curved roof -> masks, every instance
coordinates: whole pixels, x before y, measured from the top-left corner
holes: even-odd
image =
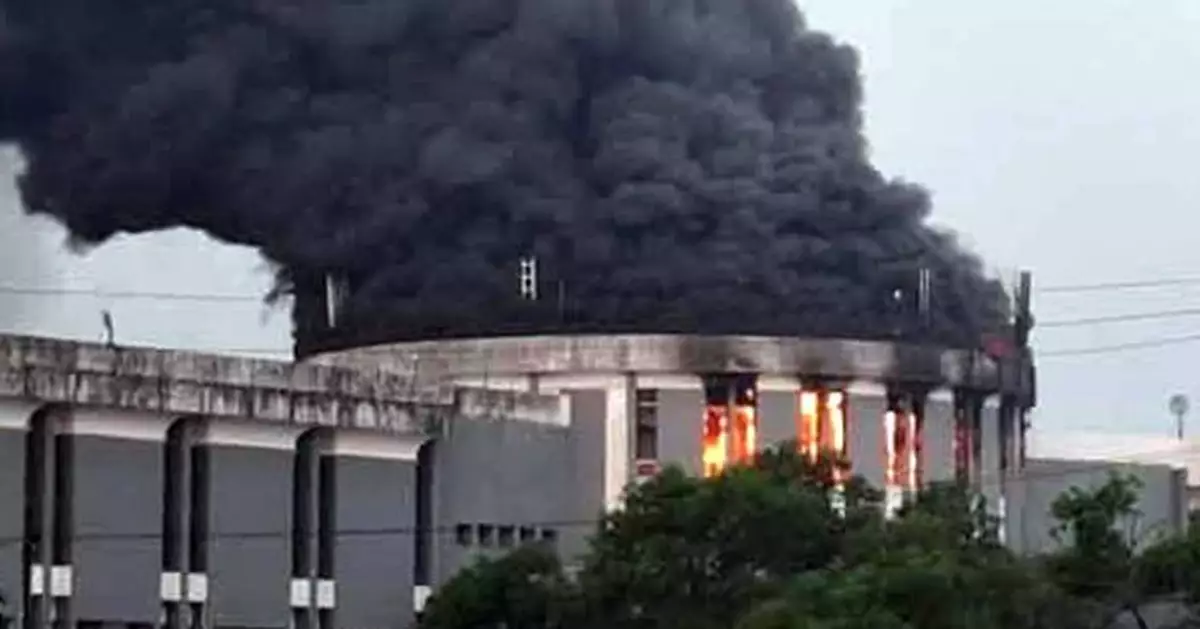
[[[1033,385],[1032,361],[1026,357],[998,359],[976,351],[881,341],[791,337],[624,334],[600,335],[502,337],[384,344],[325,354],[315,359],[326,364],[369,366],[397,371],[464,375],[620,373],[748,373],[796,375],[804,377],[907,383],[932,387],[961,387],[1014,394],[1031,401]]]

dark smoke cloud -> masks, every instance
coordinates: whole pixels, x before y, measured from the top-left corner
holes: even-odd
[[[547,308],[573,323],[697,331],[882,336],[916,328],[911,306],[897,311],[892,290],[915,287],[916,268],[933,270],[932,311],[922,333],[944,343],[971,344],[1006,321],[1006,297],[951,235],[926,226],[930,199],[919,187],[887,179],[870,164],[861,125],[861,89],[855,52],[808,27],[790,0],[4,0],[0,26],[0,134],[22,147],[30,166],[20,185],[27,209],[60,219],[81,242],[184,225],[202,229],[221,239],[257,246],[290,277],[333,271],[353,279],[352,313],[390,316],[423,330],[429,321],[489,327]],[[541,303],[522,306],[516,295],[517,260],[536,253],[543,276]]]

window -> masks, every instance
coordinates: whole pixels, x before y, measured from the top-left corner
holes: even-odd
[[[543,543],[553,546],[557,543],[558,535],[557,531],[553,529],[543,529],[541,532],[541,538]]]
[[[490,547],[495,545],[495,526],[490,524],[479,524],[477,527],[477,540],[480,545],[486,547]]]
[[[657,391],[652,389],[642,389],[637,391],[635,447],[635,460],[654,460],[658,459],[657,448],[658,424],[658,402]]]
[[[468,524],[463,524],[461,523],[455,526],[455,538],[457,543],[461,546],[470,546],[473,542],[472,527]]]
[[[510,525],[506,525],[498,527],[498,542],[501,547],[512,547],[515,543],[515,527]]]
[[[519,538],[522,543],[526,543],[534,541],[536,538],[536,529],[532,527],[522,526],[519,530]]]

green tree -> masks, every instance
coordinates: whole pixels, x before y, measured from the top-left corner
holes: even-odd
[[[696,479],[673,467],[627,493],[623,508],[606,517],[595,537],[580,580],[592,616],[607,626],[648,627],[727,627],[751,604],[774,594],[785,577],[828,565],[836,555],[837,518],[831,507],[827,487],[818,470],[783,448],[765,453],[758,466],[732,469],[714,479]]]
[[[880,495],[860,479],[846,478],[840,461],[825,456],[814,462],[797,455],[793,443],[764,451],[752,465],[734,468],[715,478],[699,479],[670,467],[651,481],[629,488],[623,505],[600,522],[577,579],[568,581],[556,559],[537,549],[525,549],[503,559],[480,562],[456,577],[439,592],[421,623],[423,629],[527,628],[578,629],[1063,629],[1100,627],[1118,611],[1134,611],[1151,596],[1195,593],[1200,535],[1162,542],[1138,558],[1132,539],[1119,525],[1136,515],[1137,482],[1120,476],[1099,488],[1068,491],[1053,505],[1063,549],[1046,558],[1017,557],[998,541],[997,524],[965,486],[935,485],[919,493],[892,519],[883,518]],[[834,496],[841,496],[845,508],[836,508]]]
[[[508,629],[556,629],[572,626],[568,621],[574,612],[577,596],[575,588],[566,577],[556,555],[541,546],[527,546],[498,559],[483,558],[462,571],[438,589],[436,594],[427,603],[419,626],[425,629],[481,629],[485,628]]]

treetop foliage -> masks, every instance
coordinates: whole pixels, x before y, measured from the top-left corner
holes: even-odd
[[[1140,607],[1156,600],[1180,600],[1200,608],[1200,528],[1182,537],[1157,540],[1140,552],[1127,524],[1136,521],[1137,479],[1115,476],[1099,488],[1073,488],[1052,505],[1061,548],[1045,556],[1021,557],[999,543],[998,524],[964,486],[934,485],[922,491],[892,518],[884,518],[881,494],[859,478],[849,478],[838,487],[832,480],[843,462],[823,457],[814,463],[796,453],[792,443],[762,453],[754,463],[706,480],[692,477],[673,467],[628,490],[623,507],[601,519],[575,574],[569,575],[549,548],[530,546],[499,558],[482,559],[443,585],[427,606],[417,629],[1034,629],[1105,628],[1120,616],[1131,616],[1146,629]]]

